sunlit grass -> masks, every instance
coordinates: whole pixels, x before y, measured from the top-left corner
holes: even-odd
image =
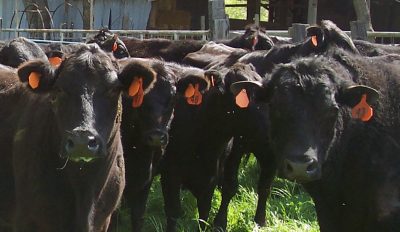
[[[258,228],[258,232],[317,232],[319,229],[314,208],[314,204],[308,194],[303,191],[302,187],[294,183],[280,179],[275,179],[270,197],[267,203],[267,227]],[[256,188],[258,176],[258,167],[254,157],[250,157],[248,161],[242,163],[239,173],[239,192],[232,200],[230,206],[228,216],[228,231],[233,232],[251,232],[256,226],[253,220],[257,202],[257,197]],[[147,207],[146,215],[143,232],[152,231],[158,232],[165,231],[165,218],[163,206],[163,200],[158,176],[152,186]],[[182,191],[181,198],[184,215],[178,222],[178,232],[190,232],[197,231],[198,225],[197,218],[198,218],[196,202],[195,198],[187,191]],[[121,218],[118,232],[126,232],[130,231],[129,218],[129,212],[125,207],[123,202],[121,209]],[[218,188],[214,194],[209,222],[211,224],[217,212],[221,199],[221,193]]]

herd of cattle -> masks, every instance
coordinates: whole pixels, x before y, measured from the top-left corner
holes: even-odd
[[[253,153],[260,166],[257,207],[254,219],[258,225],[266,225],[266,203],[275,175],[301,183],[315,203],[320,230],[324,232],[353,231],[400,231],[400,145],[400,51],[400,47],[352,40],[331,21],[322,21],[320,25],[308,28],[306,40],[296,43],[277,37],[270,37],[259,27],[248,27],[243,36],[227,41],[175,41],[160,39],[141,40],[119,37],[106,30],[101,31],[85,44],[36,44],[22,37],[1,43],[0,61],[0,231],[35,232],[100,232],[113,231],[114,219],[113,214],[122,196],[126,198],[131,211],[132,231],[141,231],[148,194],[153,178],[160,173],[168,232],[176,231],[176,222],[182,213],[179,193],[184,187],[196,196],[201,229],[208,218],[214,190],[218,184],[222,186],[222,203],[213,224],[216,230],[226,230],[228,205],[238,189],[238,168],[244,154]]]

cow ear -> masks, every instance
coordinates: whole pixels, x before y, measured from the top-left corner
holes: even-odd
[[[247,108],[249,104],[252,100],[256,100],[256,99],[264,89],[263,88],[262,83],[261,83],[257,81],[237,81],[239,82],[235,82],[230,85],[230,90],[235,97],[235,102],[238,107],[243,108]]]
[[[128,96],[133,98],[132,105],[133,109],[134,108],[140,107],[143,101],[144,95],[150,91],[153,87],[157,79],[157,72],[150,66],[150,62],[147,62],[143,60],[132,60],[130,61],[126,61],[118,77],[122,84],[124,89]]]
[[[215,70],[207,70],[206,72],[205,70],[204,76],[209,83],[209,86],[212,87],[216,87],[220,89],[222,88],[223,90],[223,83],[222,79],[221,74],[219,71]]]
[[[317,26],[311,26],[307,28],[307,36],[309,37],[306,41],[306,43],[308,43],[310,47],[315,49],[323,46],[325,42],[325,38],[324,31],[323,29]]]
[[[186,100],[187,104],[192,105],[200,105],[202,102],[202,98],[205,91],[209,90],[211,84],[205,72],[204,76],[200,75],[188,75],[183,78],[179,79],[177,83],[177,91],[178,95],[183,96]]]
[[[64,53],[61,51],[53,50],[55,51],[50,51],[46,53],[46,55],[48,58],[49,63],[54,67],[58,67],[62,62],[64,57]]]
[[[371,105],[377,101],[379,97],[379,92],[376,90],[370,87],[362,85],[355,85],[344,88],[341,93],[338,97],[337,101],[342,104],[352,107],[351,115],[353,119],[358,119],[362,121],[368,121],[373,115],[373,109]]]
[[[18,74],[20,81],[27,84],[29,88],[35,92],[42,92],[47,91],[51,89],[55,81],[55,73],[53,68],[49,62],[42,60],[36,60],[34,61],[27,62],[21,65],[18,69]]]

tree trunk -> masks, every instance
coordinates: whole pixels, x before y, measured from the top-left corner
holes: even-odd
[[[357,20],[365,23],[368,31],[374,31],[372,25],[371,21],[370,10],[368,6],[368,1],[366,0],[353,0],[353,3],[355,11],[357,16]]]

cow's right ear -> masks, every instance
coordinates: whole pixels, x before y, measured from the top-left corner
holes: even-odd
[[[33,61],[30,61],[23,64],[18,68],[18,74],[20,81],[27,84],[29,88],[35,92],[42,92],[50,90],[53,85],[55,81],[55,74],[54,70],[52,66],[49,62],[42,60],[37,60]]]
[[[177,86],[177,93],[185,98],[187,103],[190,105],[200,105],[202,102],[202,98],[204,93],[209,90],[209,89],[212,84],[210,77],[211,78],[215,78],[213,83],[216,84],[218,81],[219,74],[214,77],[211,77],[212,73],[210,72],[204,72],[204,75],[189,75],[183,78],[179,79],[176,86]]]
[[[221,74],[219,71],[215,70],[208,70],[204,72],[204,75],[206,79],[210,84],[210,88],[214,87],[218,88],[219,91],[224,92],[224,84],[222,80]]]
[[[325,39],[324,30],[321,28],[317,26],[311,26],[307,28],[307,35],[308,39],[306,41],[307,45],[308,43],[310,47],[314,49],[320,48],[324,45],[325,41]]]

